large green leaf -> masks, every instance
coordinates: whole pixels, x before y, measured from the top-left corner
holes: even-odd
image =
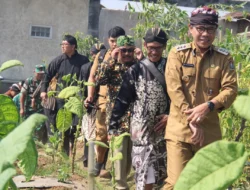
[[[0,69],[0,73],[1,72],[9,68],[16,66],[23,66],[25,65],[18,60],[10,60],[5,62],[1,65]]]
[[[0,173],[1,173],[4,166],[6,163],[12,164],[16,161],[17,157],[24,151],[27,146],[28,141],[30,140],[33,129],[37,126],[38,126],[46,120],[46,116],[39,114],[33,114],[4,138],[0,141]]]
[[[82,116],[83,110],[83,106],[80,100],[76,97],[70,97],[68,101],[64,106],[64,107],[72,113],[76,114],[80,119]]]
[[[16,185],[13,180],[14,179],[10,179],[9,182],[9,184],[8,185],[11,190],[18,190]]]
[[[12,177],[13,176],[16,174],[16,170],[12,167],[8,167],[10,168],[6,168],[4,171],[0,172],[0,189],[2,190],[6,189],[6,190],[8,189],[9,181]]]
[[[56,125],[57,129],[61,132],[64,132],[69,129],[72,124],[72,113],[66,109],[64,108],[60,108],[58,112],[56,118]]]
[[[37,165],[37,161],[38,155],[35,143],[33,139],[30,139],[24,152],[19,155],[18,160],[19,160],[18,165],[22,172],[25,176],[26,177],[26,181],[28,181],[30,180],[32,176],[35,172]]]
[[[248,120],[249,122],[250,120],[250,116],[249,112],[250,108],[250,96],[248,95],[241,95],[237,97],[233,105],[238,114],[242,117]]]
[[[0,139],[4,137],[5,136],[16,127],[16,125],[19,121],[19,114],[16,106],[11,98],[5,95],[1,94],[0,95]]]
[[[243,144],[234,142],[221,141],[217,141],[205,147],[196,153],[194,157],[190,160],[182,172],[175,186],[174,190],[200,190],[205,188],[211,190],[224,190],[234,182],[242,173],[244,165],[248,157],[248,155]]]
[[[65,88],[59,93],[58,98],[65,99],[66,99],[73,96],[79,92],[80,90],[81,89],[77,86],[70,86]]]

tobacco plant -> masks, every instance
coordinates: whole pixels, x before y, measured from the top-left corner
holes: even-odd
[[[17,164],[20,169],[24,174],[26,178],[26,182],[30,180],[36,169],[38,156],[35,144],[32,138],[32,133],[34,128],[40,124],[45,121],[46,117],[39,114],[35,114],[33,115],[20,125],[18,126],[20,119],[19,114],[16,107],[14,103],[10,97],[4,95],[0,95],[0,159],[0,189],[8,189],[9,186],[13,189],[17,189],[16,186],[11,178],[16,172],[14,168],[13,163],[18,160]],[[21,62],[17,60],[11,60],[2,64],[0,68],[0,72],[15,66],[24,66]]]

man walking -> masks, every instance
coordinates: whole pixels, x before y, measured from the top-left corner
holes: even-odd
[[[98,89],[93,86],[88,86],[88,96],[85,101],[85,106],[87,107],[89,103],[93,103],[94,99],[94,93],[98,94],[97,100],[97,104],[100,109],[97,110],[96,117],[96,140],[102,142],[107,143],[107,127],[105,123],[106,119],[106,112],[107,90],[107,86],[105,85],[98,85],[99,81],[97,80],[99,77],[99,71],[100,65],[103,61],[107,61],[111,56],[111,52],[116,48],[117,44],[117,38],[122,35],[126,35],[124,29],[118,26],[114,26],[116,27],[111,28],[108,33],[108,41],[110,48],[109,50],[105,51],[105,55],[102,50],[97,54],[90,72],[90,74],[88,82],[91,82],[97,84],[95,85],[99,87],[99,89]],[[107,150],[106,148],[97,145],[96,147],[97,151],[97,156],[95,168],[95,176],[99,176],[101,169],[106,166],[105,165],[107,160],[107,156],[106,154]]]
[[[133,37],[129,36],[120,36],[117,40],[117,47],[113,50],[111,54],[111,58],[105,62],[101,63],[99,78],[98,80],[103,84],[107,85],[108,88],[106,112],[106,123],[108,127],[110,118],[113,108],[115,100],[119,92],[122,82],[122,78],[126,71],[139,60],[143,59],[143,54],[141,50],[135,47],[135,43]],[[129,137],[124,137],[121,147],[117,150],[115,150],[116,153],[121,152],[123,156],[122,160],[115,161],[115,173],[116,189],[128,189],[127,179],[127,175],[129,174],[131,167],[131,153],[132,143]],[[120,134],[125,132],[129,132],[130,126],[129,122],[130,116],[130,110],[128,109],[121,122],[121,127],[119,133]],[[136,55],[137,60],[133,57]]]
[[[222,138],[219,122],[218,112],[219,112],[231,106],[237,94],[237,85],[235,68],[233,59],[227,50],[213,46],[212,44],[215,38],[216,32],[218,25],[218,13],[213,9],[206,7],[198,8],[193,11],[190,19],[189,30],[193,38],[193,42],[175,47],[169,52],[167,68],[165,75],[168,88],[168,93],[171,99],[170,115],[168,121],[165,137],[167,140],[168,177],[164,189],[172,190],[181,172],[187,163],[199,149],[213,142]]]
[[[79,78],[80,71],[82,66],[83,65],[89,62],[89,61],[87,57],[82,55],[77,52],[77,43],[76,38],[70,35],[65,35],[61,44],[61,46],[62,54],[57,57],[54,60],[53,59],[49,65],[42,84],[41,91],[41,97],[43,101],[47,101],[47,89],[48,87],[50,82],[55,75],[58,83],[62,83],[65,87],[65,81],[61,80],[64,75],[72,74],[71,75],[72,78],[75,74],[77,79]],[[76,118],[74,118],[72,124],[72,128],[69,129],[65,132],[64,147],[65,152],[69,155],[70,151],[70,144],[73,146],[71,146],[73,149],[74,138],[74,134],[76,130],[76,126],[78,122]],[[56,103],[55,108],[54,110],[50,112],[51,118],[50,116],[51,120],[50,122],[55,126],[56,126],[56,115],[59,109],[63,107],[65,102],[61,99],[56,99]],[[57,92],[58,91],[62,90],[58,87],[57,88]],[[76,83],[72,85],[77,85]],[[76,117],[76,115],[73,116]]]
[[[26,119],[27,118],[32,114],[35,113],[43,113],[43,109],[41,105],[40,92],[41,86],[41,82],[44,77],[45,70],[45,66],[43,65],[36,65],[35,68],[34,72],[34,76],[27,78],[24,83],[21,90],[20,101],[20,116]],[[47,134],[45,125],[42,125],[37,128],[35,132],[38,139],[45,143],[47,142]]]
[[[165,142],[163,132],[164,132],[168,116],[169,106],[169,99],[166,90],[166,85],[164,77],[164,73],[166,64],[166,59],[162,57],[163,52],[166,47],[167,39],[166,33],[161,28],[150,28],[147,32],[144,38],[144,46],[147,51],[148,57],[142,60],[138,63],[130,67],[123,77],[123,81],[119,92],[115,102],[110,121],[109,135],[119,135],[119,131],[121,130],[121,120],[130,106],[131,106],[130,128],[131,138],[133,144],[132,149],[132,165],[135,171],[136,190],[152,190],[154,184],[159,187],[163,182],[166,177],[166,170],[165,161],[166,153]]]

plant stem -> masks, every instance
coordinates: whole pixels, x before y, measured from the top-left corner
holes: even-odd
[[[62,132],[62,136],[61,149],[60,150],[61,152],[64,151],[64,140],[65,136],[64,132]]]
[[[76,150],[77,139],[79,136],[79,130],[81,125],[80,125],[82,122],[82,118],[80,119],[79,117],[79,122],[76,128],[77,128],[75,133],[75,137],[74,142],[72,156],[72,174],[74,174],[74,164],[75,160]]]
[[[239,132],[235,139],[236,142],[238,142],[243,134],[244,129],[248,126],[245,125],[246,121],[246,119],[242,119],[241,122],[241,127]]]

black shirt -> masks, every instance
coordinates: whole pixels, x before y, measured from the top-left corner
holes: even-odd
[[[62,81],[62,77],[65,75],[71,74],[72,78],[74,74],[76,74],[76,78],[79,79],[81,68],[84,64],[88,63],[89,61],[87,57],[80,54],[76,51],[75,50],[75,54],[70,57],[69,57],[65,54],[63,54],[59,56],[52,60],[47,69],[41,88],[41,92],[46,92],[49,85],[49,83],[53,77],[57,75],[57,82],[60,83],[64,83],[64,81]]]

